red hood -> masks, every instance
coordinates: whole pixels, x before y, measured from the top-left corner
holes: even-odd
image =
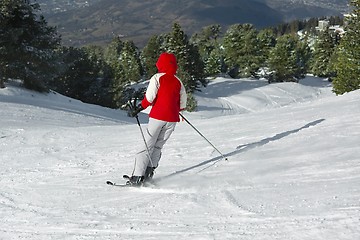
[[[177,70],[177,61],[175,55],[171,53],[167,53],[165,52],[160,55],[156,65],[157,68],[159,73],[166,73],[170,74],[175,75]]]

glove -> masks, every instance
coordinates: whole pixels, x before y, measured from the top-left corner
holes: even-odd
[[[141,104],[136,105],[138,106],[132,106],[128,111],[128,116],[131,117],[136,117],[140,111],[141,113],[142,109],[143,111],[144,109]]]

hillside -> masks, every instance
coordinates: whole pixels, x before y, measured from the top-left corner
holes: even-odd
[[[0,239],[100,239],[233,239],[256,240],[290,239],[299,240],[351,240],[360,238],[360,202],[360,174],[359,155],[360,127],[359,90],[340,96],[334,95],[328,82],[309,76],[298,84],[294,83],[267,84],[262,80],[218,78],[210,82],[209,86],[196,96],[199,103],[199,112],[184,114],[206,137],[224,153],[229,160],[225,161],[185,122],[180,122],[171,138],[165,146],[160,166],[155,173],[156,186],[149,188],[118,188],[105,185],[106,180],[122,182],[121,175],[132,172],[134,155],[142,142],[138,126],[124,112],[82,103],[55,93],[41,94],[19,88],[16,82],[7,83],[7,88],[0,90],[0,137],[1,153],[0,184]],[[141,114],[142,128],[146,127],[147,114]]]
[[[271,8],[278,9],[283,12],[287,20],[297,19],[305,17],[311,17],[315,16],[319,17],[323,16],[327,16],[330,14],[339,13],[343,14],[347,12],[349,8],[348,9],[349,0],[305,0],[307,1],[301,0],[259,0],[259,1],[267,3]]]
[[[40,0],[41,5],[44,10],[44,14],[49,23],[58,27],[58,31],[62,36],[64,45],[80,46],[91,43],[100,45],[110,42],[114,36],[122,36],[126,39],[132,39],[138,47],[143,47],[151,35],[169,32],[174,22],[179,22],[187,34],[192,34],[211,24],[219,24],[225,28],[234,23],[251,23],[260,28],[268,26],[273,26],[287,20],[334,15],[340,15],[346,7],[345,1],[329,2],[326,6],[325,1],[300,3],[296,1],[291,1],[261,0],[225,0],[200,0],[196,1],[192,0],[177,1],[171,0],[150,0],[146,1],[136,0],[96,0],[85,2],[80,1],[75,5],[67,6],[68,1],[62,2],[48,2]]]

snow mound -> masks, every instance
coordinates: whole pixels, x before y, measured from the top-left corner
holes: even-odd
[[[198,111],[197,115],[201,117],[212,117],[265,111],[270,109],[277,108],[297,103],[312,101],[320,97],[331,96],[330,83],[321,79],[309,76],[298,83],[280,83],[268,84],[267,80],[239,79],[218,78],[211,81],[207,87],[200,92],[195,94],[198,101]]]

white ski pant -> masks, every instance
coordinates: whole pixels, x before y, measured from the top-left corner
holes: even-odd
[[[144,176],[147,167],[157,167],[161,157],[161,151],[164,145],[171,135],[175,128],[177,122],[168,122],[151,118],[149,118],[149,122],[146,131],[144,131],[144,135],[149,151],[148,153],[144,142],[143,141],[141,149],[136,155],[135,160],[135,164],[132,176]],[[151,162],[148,155],[150,154]]]

